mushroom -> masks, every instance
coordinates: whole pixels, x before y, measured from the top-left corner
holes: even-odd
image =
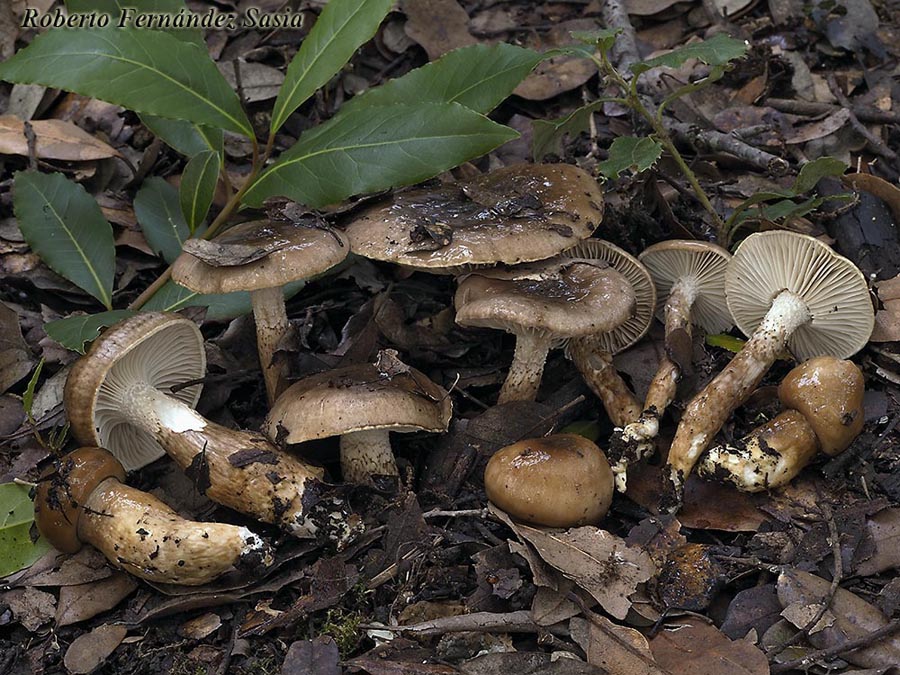
[[[467,181],[395,192],[390,202],[370,207],[345,228],[352,251],[359,255],[433,273],[455,274],[480,266],[490,266],[500,263],[509,265],[547,259],[590,235],[600,222],[603,214],[603,197],[597,181],[586,172],[572,165],[561,164],[547,165],[521,164],[495,170]]]
[[[656,290],[652,279],[646,268],[635,258],[620,248],[604,240],[589,239],[562,253],[564,257],[576,259],[602,261],[626,278],[635,297],[633,313],[607,331],[571,339],[567,342],[565,352],[567,357],[572,360],[591,390],[600,398],[609,417],[615,426],[620,427],[636,419],[640,412],[640,404],[611,363],[613,355],[625,350],[644,336],[649,328],[656,305]]]
[[[179,315],[162,313],[140,313],[114,325],[93,342],[89,351],[73,365],[65,386],[65,405],[73,434],[81,444],[106,447],[129,469],[137,468],[166,453],[193,478],[197,487],[214,501],[269,523],[275,523],[297,536],[311,536],[318,533],[341,540],[346,536],[347,521],[328,499],[322,499],[318,471],[281,450],[259,433],[232,430],[204,419],[191,407],[199,396],[200,384],[193,384],[171,395],[165,393],[197,378],[205,363],[203,336],[193,322]]]
[[[559,434],[540,438],[523,440],[503,448],[495,453],[488,462],[484,476],[485,489],[489,500],[515,519],[543,526],[565,528],[596,524],[605,516],[611,504],[613,489],[613,476],[605,456],[598,446],[584,437],[573,434]]]
[[[635,301],[634,291],[626,278],[602,261],[561,258],[520,266],[506,270],[485,270],[472,273],[461,279],[455,296],[456,320],[459,325],[502,329],[516,335],[515,354],[507,377],[500,392],[498,403],[535,399],[549,350],[570,338],[609,331],[626,321],[633,313]]]
[[[751,235],[739,246],[726,272],[726,291],[728,305],[737,326],[751,338],[720,374],[690,401],[678,426],[669,454],[670,508],[677,509],[681,501],[684,482],[698,459],[735,408],[748,397],[786,345],[799,360],[824,355],[847,358],[866,345],[874,324],[874,314],[865,278],[852,262],[834,252],[825,244],[811,237],[786,231],[770,231]]]
[[[154,496],[126,485],[124,467],[105,449],[94,447],[82,447],[63,457],[55,469],[43,475],[38,485],[35,500],[35,521],[38,529],[52,546],[64,553],[75,553],[87,542],[101,551],[110,562],[138,577],[155,582],[189,585],[205,584],[236,568],[249,570],[273,564],[272,550],[260,537],[245,527],[216,523],[205,523],[186,520]]]
[[[784,379],[778,389],[779,399],[788,409],[732,445],[720,445],[709,449],[698,462],[698,475],[732,483],[742,491],[756,492],[784,485],[794,478],[809,462],[819,449],[829,456],[834,456],[846,449],[862,429],[864,421],[864,377],[859,368],[850,361],[824,356],[811,359],[795,367]]]
[[[725,273],[732,254],[715,244],[700,241],[672,240],[658,243],[648,248],[640,254],[640,259],[649,271],[664,303],[665,353],[647,392],[643,410],[639,418],[625,425],[618,439],[624,447],[623,456],[641,458],[652,451],[659,429],[659,421],[668,406],[675,398],[677,386],[686,370],[690,369],[692,348],[692,324],[696,324],[708,332],[717,333],[730,329],[733,322],[727,306],[725,292]]]
[[[289,327],[282,287],[291,282],[311,278],[326,271],[341,262],[348,254],[349,248],[343,236],[335,231],[283,222],[262,220],[247,222],[233,227],[209,241],[192,239],[185,242],[182,253],[173,264],[172,277],[176,283],[198,293],[215,294],[249,291],[256,325],[258,353],[265,380],[269,406],[273,403],[283,385],[282,367],[274,362],[274,355],[279,342]]]
[[[398,470],[391,447],[390,432],[444,432],[448,428],[452,412],[452,404],[448,393],[419,371],[404,364],[394,357],[390,368],[369,364],[358,364],[337,368],[296,381],[279,397],[264,424],[264,431],[272,439],[290,444],[340,435],[340,452],[342,472],[345,481],[358,484],[370,483],[374,475],[397,476]]]

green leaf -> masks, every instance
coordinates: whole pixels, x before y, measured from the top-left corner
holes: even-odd
[[[617,178],[621,172],[630,169],[639,173],[652,167],[662,154],[663,147],[652,138],[618,137],[613,142],[609,149],[609,158],[598,164],[598,168],[603,175],[609,178]]]
[[[159,13],[172,15],[191,16],[183,0],[141,0],[139,5],[133,0],[65,0],[69,14],[105,13],[111,17],[112,25],[126,27],[130,25],[138,14],[155,14]],[[163,29],[178,39],[204,46],[202,31],[198,29],[184,28],[175,28],[173,23],[173,28]],[[123,9],[128,7],[130,11],[123,16]]]
[[[746,340],[725,334],[706,335],[705,341],[707,345],[724,349],[733,353],[739,353],[744,347]]]
[[[285,196],[313,208],[339,202],[351,196],[419,182],[481,155],[518,136],[516,132],[456,103],[444,104],[400,105],[359,108],[337,116],[309,131],[252,185],[244,197],[244,203],[259,207],[265,199],[275,196]]]
[[[115,268],[115,250],[112,228],[105,219],[95,200],[79,185],[67,179],[60,173],[48,174],[20,171],[15,174],[14,193],[14,211],[23,235],[31,248],[52,269],[95,297],[108,309],[112,307],[111,298]]]
[[[37,36],[31,44],[0,65],[0,79],[21,83],[34,83],[63,89],[118,104],[139,112],[219,127],[250,137],[254,132],[236,94],[229,86],[205,50],[160,31],[110,28],[89,30],[55,29]]]
[[[35,391],[46,359],[41,358],[36,367],[28,383],[22,398],[23,410],[30,419],[33,415],[32,413]]]
[[[209,150],[196,155],[187,164],[183,173],[179,194],[181,210],[192,234],[202,224],[208,212],[213,200],[221,166],[219,153]]]
[[[843,162],[835,158],[826,156],[809,162],[802,167],[791,189],[797,195],[808,192],[813,189],[822,178],[831,176],[836,177],[842,176],[847,169],[847,165]]]
[[[146,180],[135,196],[134,209],[137,220],[148,243],[155,252],[163,257],[167,263],[173,263],[181,253],[183,242],[192,235],[181,211],[178,191],[162,178],[153,177]]]
[[[34,520],[34,506],[29,494],[29,488],[15,483],[2,483],[0,487],[0,578],[7,576],[34,563],[52,547],[41,537],[35,542],[31,541],[30,530]]]
[[[318,18],[289,66],[273,110],[270,128],[270,133],[274,134],[294,111],[318,89],[328,82],[349,60],[357,49],[374,36],[381,22],[392,7],[392,0],[330,0],[322,10]]]
[[[198,294],[169,281],[142,307],[147,311],[175,311],[192,306],[204,306],[208,308],[206,319],[211,320],[226,320],[247,314],[252,311],[250,296],[249,292],[238,292],[227,294]],[[286,299],[292,297],[304,287],[306,281],[299,281],[288,284],[284,287],[284,294]]]
[[[562,141],[564,137],[574,138],[581,133],[589,131],[589,124],[591,115],[612,99],[607,97],[598,100],[583,106],[563,117],[555,120],[534,120],[532,124],[533,128],[532,154],[535,161],[540,162],[546,156],[550,154],[563,155]]]
[[[429,103],[458,103],[477,112],[486,114],[513,92],[515,88],[544,57],[537,52],[505,43],[492,45],[478,44],[460,48],[447,53],[439,59],[359,95],[352,99],[341,108],[341,115],[362,106]]]
[[[677,68],[690,59],[697,59],[711,66],[720,66],[745,55],[749,46],[743,41],[721,34],[717,34],[713,38],[684,46],[657,57],[630,65],[632,72],[637,75],[656,67],[662,66]]]
[[[192,157],[201,152],[211,150],[222,153],[224,142],[224,132],[220,129],[200,125],[196,125],[184,120],[171,120],[148,114],[143,114],[139,116],[143,124],[153,133],[175,150],[185,156]]]
[[[605,54],[613,47],[618,35],[623,32],[621,28],[606,28],[589,31],[571,31],[570,34],[573,38],[586,45],[595,47]]]
[[[48,336],[66,348],[81,354],[85,353],[85,345],[98,337],[102,328],[110,326],[126,318],[133,316],[136,312],[129,310],[113,310],[91,315],[74,316],[50,322],[44,325],[44,329]]]

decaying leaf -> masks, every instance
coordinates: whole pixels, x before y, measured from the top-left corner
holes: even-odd
[[[468,32],[468,15],[456,0],[402,0],[401,7],[407,18],[405,33],[428,53],[429,60],[433,61],[450,51],[457,48],[477,43],[476,39]]]
[[[73,162],[98,160],[118,156],[119,152],[104,142],[92,136],[71,122],[51,119],[29,122],[36,137],[35,152],[38,158]],[[29,152],[24,123],[21,119],[12,115],[2,115],[0,119],[0,154],[28,156]]]
[[[900,567],[900,509],[885,509],[870,518],[866,523],[875,547],[875,553],[855,567],[854,573],[861,576],[868,576],[880,573],[892,568]]]
[[[30,351],[22,336],[17,313],[0,301],[0,394],[4,393],[7,389],[27,375],[34,366]]]
[[[124,625],[104,624],[76,638],[69,646],[65,653],[64,664],[69,672],[78,675],[90,673],[100,666],[115,650],[121,643],[127,634],[127,629]]]
[[[809,641],[818,649],[830,648],[862,637],[885,626],[888,622],[879,609],[848,590],[840,588],[835,593],[829,608],[816,626],[809,634]],[[783,616],[798,628],[802,627],[812,619],[823,601],[828,596],[831,585],[829,581],[800,570],[788,569],[780,574],[777,584],[778,599],[784,608]],[[855,665],[872,668],[893,666],[900,663],[900,637],[894,635],[885,637],[872,645],[842,654],[842,658]]]
[[[665,670],[673,675],[768,675],[769,667],[765,654],[751,643],[743,640],[731,640],[713,626],[693,617],[688,617],[672,622],[666,622],[666,626],[649,644],[657,663]]]
[[[57,626],[66,626],[87,620],[116,606],[138,587],[135,578],[123,572],[116,572],[108,578],[84,584],[60,587],[59,603],[56,613]]]
[[[647,639],[637,630],[617,625],[600,615],[593,615],[591,620],[577,617],[570,620],[570,630],[572,637],[586,653],[588,663],[602,668],[609,673],[621,673],[631,675],[666,675],[666,671],[656,664]]]

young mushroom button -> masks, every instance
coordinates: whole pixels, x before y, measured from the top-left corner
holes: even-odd
[[[864,378],[859,368],[850,361],[824,356],[808,360],[791,370],[779,386],[778,393],[782,404],[789,408],[739,441],[710,448],[698,462],[698,475],[731,483],[742,491],[755,492],[783,485],[793,479],[809,462],[819,449],[831,457],[845,450],[862,429],[864,421]]]
[[[288,283],[313,277],[326,271],[339,263],[348,255],[349,247],[342,234],[335,231],[283,222],[267,221],[252,221],[235,226],[209,241],[192,239],[185,242],[183,251],[174,264],[171,276],[176,283],[198,293],[213,294],[249,291],[256,325],[258,353],[265,380],[269,405],[273,403],[283,385],[282,368],[273,361],[277,345],[289,327],[282,288]]]
[[[265,434],[280,443],[294,444],[316,439],[339,436],[342,473],[345,481],[358,484],[367,483],[376,475],[397,476],[398,472],[390,442],[389,432],[445,432],[452,416],[452,405],[448,393],[419,371],[404,364],[391,372],[370,364],[359,364],[334,369],[305,378],[295,383],[281,395],[264,423]]]
[[[514,358],[498,399],[498,403],[535,399],[549,350],[570,338],[610,331],[633,315],[635,303],[634,291],[626,278],[602,261],[578,259],[557,258],[544,262],[518,266],[509,270],[486,270],[473,273],[461,279],[455,296],[456,320],[460,325],[501,329],[517,335]]]
[[[35,499],[35,521],[39,531],[55,548],[66,553],[75,553],[87,542],[102,552],[110,562],[136,576],[156,582],[190,585],[204,584],[236,568],[250,569],[273,564],[270,548],[261,538],[246,528],[224,524],[187,521],[154,496],[124,484],[125,472],[121,464],[105,449],[84,446],[62,458],[55,469],[45,473],[39,482]]]
[[[751,337],[738,354],[707,386],[690,401],[679,424],[669,453],[670,509],[677,509],[680,505],[684,482],[699,457],[736,407],[744,402],[786,345],[799,360],[824,355],[847,358],[866,345],[874,324],[874,313],[865,278],[851,262],[812,237],[784,231],[751,234],[738,248],[726,272],[726,291],[728,305],[737,326]]]
[[[484,477],[485,489],[489,500],[517,520],[550,527],[568,528],[598,523],[608,511],[612,500],[613,488],[613,476],[603,452],[590,440],[574,434],[559,434],[540,438],[523,440],[497,451],[488,462]]]
[[[199,395],[199,385],[192,385],[191,396],[184,396],[178,386],[195,378],[205,362],[203,337],[194,323],[179,315],[160,313],[140,313],[111,327],[93,342],[89,351],[74,364],[66,382],[65,405],[73,434],[82,444],[105,447],[116,456],[130,459],[126,468],[139,468],[165,452],[194,479],[195,485],[212,500],[265,522],[277,524],[298,537],[323,535],[341,540],[347,535],[347,521],[340,509],[320,494],[319,471],[281,450],[259,433],[232,430],[204,419],[191,406]],[[142,448],[141,457],[132,453],[134,448]]]
[[[588,237],[600,223],[603,213],[603,197],[597,181],[582,169],[566,164],[542,165],[522,164],[496,170],[467,181],[395,192],[389,203],[372,206],[346,227],[352,251],[361,256],[438,274],[457,274],[472,268],[500,263],[509,265],[547,259]]]
[[[617,448],[622,446],[621,455],[637,460],[652,451],[659,428],[659,421],[668,406],[675,398],[677,385],[691,365],[692,351],[692,324],[696,324],[708,332],[717,333],[729,329],[733,323],[726,301],[725,288],[725,273],[732,254],[717,245],[699,241],[674,240],[657,243],[641,253],[640,260],[649,269],[663,302],[663,320],[665,328],[665,353],[650,384],[641,416],[627,424],[612,445]]]

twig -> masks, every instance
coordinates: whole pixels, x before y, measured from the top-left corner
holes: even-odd
[[[507,613],[501,613],[479,612],[456,616],[444,617],[407,626],[387,626],[363,624],[361,628],[377,629],[400,633],[407,633],[424,636],[455,632],[495,632],[538,633],[546,628],[538,625],[532,618],[530,610],[519,610]]]
[[[520,440],[526,438],[537,429],[549,422],[557,419],[562,416],[565,412],[573,407],[582,403],[587,399],[582,393],[574,399],[565,404],[550,414],[541,418],[533,425],[522,432],[518,437]]]
[[[827,463],[821,470],[824,475],[832,478],[845,469],[852,459],[859,458],[863,459],[872,455],[882,447],[900,422],[900,413],[896,413],[891,419],[888,424],[879,436],[876,442],[863,445],[854,443],[848,450],[842,453]]]
[[[37,140],[36,135],[30,122],[26,120],[24,123],[24,134],[26,139],[28,156],[29,170],[32,171],[37,171],[38,167],[36,145]]]
[[[447,510],[435,509],[428,511],[422,514],[422,517],[426,519],[441,517],[467,517],[469,516],[485,518],[489,515],[489,511],[485,508],[478,509]]]
[[[838,84],[833,73],[828,72],[826,76],[826,80],[833,95],[837,98],[839,102],[849,113],[849,120],[854,129],[864,137],[869,144],[873,152],[892,161],[896,161],[899,157],[895,152],[886,146],[883,140],[871,132],[859,119],[854,113],[850,102]]]
[[[789,163],[784,159],[750,145],[734,135],[722,133],[715,130],[705,130],[689,124],[671,121],[667,121],[666,126],[675,136],[692,145],[701,147],[713,152],[724,152],[734,156],[761,170],[765,171],[774,176],[784,175],[790,168]]]
[[[626,72],[632,64],[640,61],[640,56],[637,48],[635,31],[630,21],[625,4],[622,0],[606,0],[602,5],[602,18],[608,28],[617,28],[622,31],[612,49],[612,59],[621,71]]]
[[[765,100],[764,104],[782,112],[801,115],[827,115],[839,111],[841,107],[833,104],[786,99],[770,98]],[[861,121],[869,123],[900,124],[900,113],[893,111],[883,111],[875,108],[851,105],[847,108]]]
[[[803,657],[795,660],[770,665],[770,673],[780,673],[796,669],[805,670],[816,661],[829,659],[862,648],[867,647],[890,635],[894,634],[900,627],[900,619],[895,619],[883,627],[864,636],[824,649],[810,653]]]

